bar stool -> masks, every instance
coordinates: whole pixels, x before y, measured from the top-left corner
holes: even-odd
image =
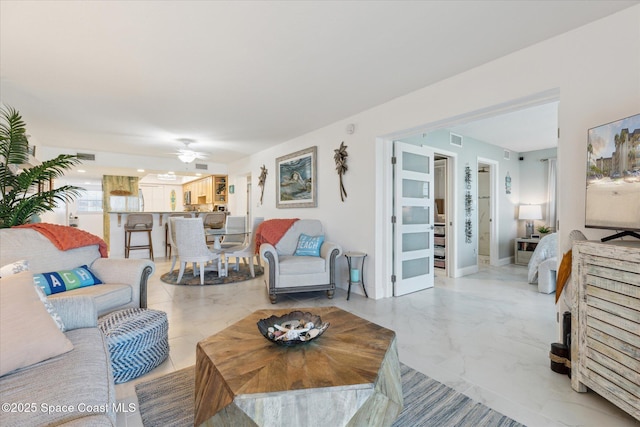
[[[153,251],[152,238],[153,218],[152,214],[129,214],[126,223],[124,227],[125,231],[125,258],[129,258],[129,254],[130,250],[149,249],[150,258],[153,262]],[[143,232],[147,233],[148,239],[148,245],[131,245],[131,237],[133,233],[137,233],[139,232]]]
[[[169,238],[169,218],[167,218],[167,222],[165,224],[165,258],[170,257],[171,257],[172,249],[171,241]],[[192,218],[192,214],[190,213],[173,213],[168,216],[171,217],[177,217]]]

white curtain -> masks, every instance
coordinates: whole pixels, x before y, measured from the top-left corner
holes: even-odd
[[[547,205],[547,210],[546,215],[548,226],[553,229],[556,229],[557,209],[556,199],[557,177],[557,159],[551,157],[548,161],[548,172]]]

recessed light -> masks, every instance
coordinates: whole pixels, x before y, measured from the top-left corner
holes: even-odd
[[[79,173],[85,173],[86,171],[87,170],[79,169],[76,171]]]

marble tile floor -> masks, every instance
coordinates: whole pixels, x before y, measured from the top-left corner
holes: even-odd
[[[338,289],[333,299],[329,300],[324,292],[292,294],[279,297],[276,307],[270,303],[265,289],[264,276],[237,284],[196,287],[181,287],[163,283],[159,277],[170,268],[170,261],[156,260],[156,272],[149,280],[148,301],[149,308],[166,311],[169,321],[170,356],[166,361],[147,375],[123,384],[116,385],[116,397],[122,407],[137,406],[134,384],[195,364],[195,344],[258,309],[271,308],[296,308],[335,305],[397,332],[400,361],[528,426],[616,426],[623,427],[640,425],[633,418],[593,392],[578,393],[571,390],[569,377],[550,371],[548,355],[550,344],[556,340],[554,296],[537,293],[537,286],[526,284],[526,267],[511,265],[500,268],[483,266],[478,273],[457,279],[448,279],[437,273],[435,288],[396,298],[374,300],[352,293],[350,300],[346,302],[346,289]],[[138,410],[117,415],[117,427],[143,426]]]

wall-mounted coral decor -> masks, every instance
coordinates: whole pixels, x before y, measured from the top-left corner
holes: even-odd
[[[334,158],[336,165],[336,170],[339,176],[339,189],[342,202],[347,197],[347,193],[345,188],[343,184],[343,176],[346,172],[348,168],[346,163],[347,161],[348,154],[346,150],[347,146],[344,145],[342,141],[340,147],[334,151],[335,153]]]
[[[464,177],[465,187],[465,229],[465,243],[471,243],[473,234],[472,225],[472,218],[471,214],[473,207],[473,203],[471,189],[471,169],[468,162],[465,167],[465,173]]]
[[[259,179],[258,186],[261,188],[260,203],[262,206],[263,200],[264,188],[268,172],[264,164],[261,168],[261,173],[259,177]]]

